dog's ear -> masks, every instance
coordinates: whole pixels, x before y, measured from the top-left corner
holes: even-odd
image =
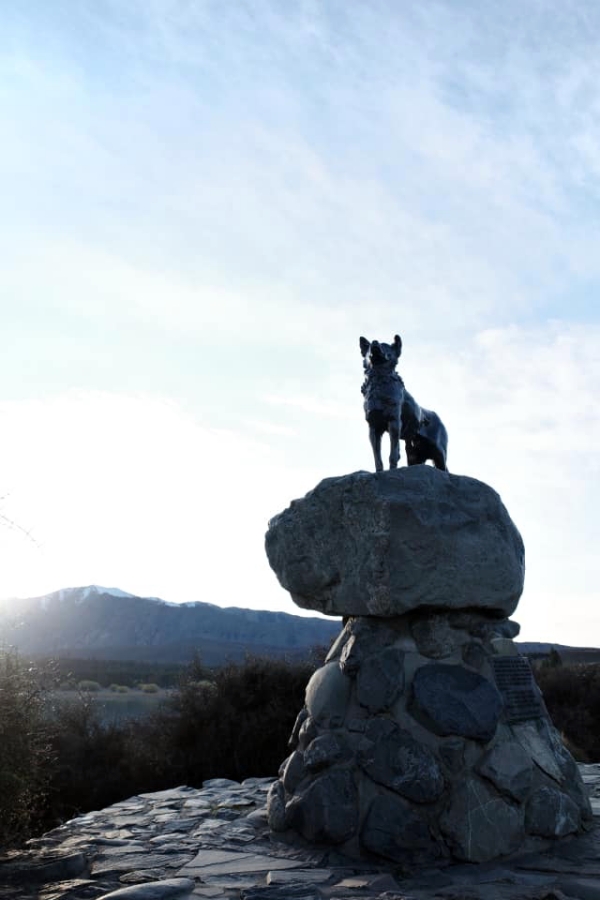
[[[402,341],[399,335],[397,333],[394,338],[394,340],[393,345],[396,351],[398,358],[401,354],[402,346]]]
[[[359,340],[361,353],[364,358],[369,350],[370,342],[366,338],[361,336]]]

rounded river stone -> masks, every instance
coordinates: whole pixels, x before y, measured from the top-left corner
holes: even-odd
[[[372,654],[365,659],[358,672],[356,687],[357,699],[360,705],[364,707],[372,713],[382,712],[390,708],[404,687],[404,673],[403,669],[404,653],[399,649],[391,647],[377,653]]]
[[[286,762],[281,778],[285,791],[292,793],[305,776],[306,770],[302,751],[296,750],[291,755]]]
[[[434,663],[422,666],[415,674],[412,685],[412,695],[409,707],[411,714],[431,731],[441,736],[456,735],[482,741],[489,741],[494,735],[503,707],[503,701],[495,685],[479,674],[458,665]]]
[[[407,798],[419,803],[433,802],[440,797],[444,789],[444,780],[439,766],[432,752],[388,718],[376,717],[368,725],[358,747],[358,762],[361,767],[372,780],[393,790]]]
[[[358,793],[351,774],[347,769],[334,770],[318,777],[301,792],[291,799],[286,808],[286,820],[289,826],[300,833],[310,842],[342,843],[353,835],[357,827],[358,813]]]
[[[440,854],[433,842],[426,822],[404,801],[398,798],[383,795],[375,797],[371,804],[361,830],[361,843],[368,851],[395,861],[403,861],[410,852],[427,850],[434,857]]]
[[[497,744],[489,751],[478,766],[479,773],[491,781],[500,792],[505,793],[518,802],[523,801],[529,792],[532,785],[532,770],[533,766],[531,758],[515,740]]]
[[[449,609],[480,608],[502,617],[512,614],[522,593],[524,574],[524,551],[522,539],[495,490],[483,483],[467,476],[452,475],[423,464],[375,474],[362,472],[324,480],[304,498],[293,501],[288,509],[271,519],[266,537],[266,552],[279,581],[299,606],[328,614],[389,617],[427,606]]]
[[[531,834],[546,837],[562,837],[575,832],[579,829],[581,822],[581,815],[580,810],[576,803],[565,794],[553,788],[547,787],[541,787],[530,798],[526,806],[525,821],[527,831]]]
[[[330,662],[318,669],[312,676],[306,688],[306,706],[311,718],[319,725],[327,725],[334,728],[342,725],[346,714],[352,683],[350,679],[341,670],[337,662]]]
[[[327,767],[340,760],[344,754],[344,748],[338,737],[334,734],[330,733],[326,733],[315,738],[308,746],[304,754],[304,766],[311,771],[316,771]]]
[[[271,786],[268,792],[267,801],[267,815],[270,828],[274,831],[282,831],[286,829],[285,805],[285,793],[283,784],[280,780],[276,780]]]

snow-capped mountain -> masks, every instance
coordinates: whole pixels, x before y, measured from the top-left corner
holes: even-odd
[[[139,659],[168,662],[189,660],[197,650],[208,665],[242,657],[246,653],[266,655],[300,655],[317,645],[328,645],[341,628],[340,621],[296,616],[278,612],[259,611],[234,607],[222,608],[210,603],[198,602],[175,604],[155,598],[142,598],[119,589],[91,585],[86,587],[65,588],[40,597],[0,601],[0,642],[17,647],[23,653],[45,656],[63,656],[112,659]]]

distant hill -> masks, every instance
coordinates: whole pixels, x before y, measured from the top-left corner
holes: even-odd
[[[341,629],[341,620],[301,617],[279,612],[259,611],[234,607],[223,608],[204,602],[173,604],[154,598],[142,598],[115,588],[89,587],[63,589],[40,597],[0,601],[0,644],[15,646],[24,654],[43,657],[56,656],[84,659],[127,660],[160,663],[186,663],[198,652],[207,666],[219,665],[228,660],[241,660],[247,653],[257,655],[303,657],[315,646],[328,646]],[[577,648],[551,643],[519,642],[519,650],[533,659],[546,657],[554,647],[564,663],[600,662],[600,649]]]
[[[258,611],[233,607],[223,608],[204,602],[173,604],[154,598],[141,598],[118,589],[90,586],[63,589],[41,597],[0,601],[0,643],[17,647],[20,652],[34,656],[54,656],[122,660],[136,660],[169,663],[187,663],[197,651],[206,665],[220,665],[228,659],[239,660],[247,654],[302,657],[316,646],[328,646],[341,629],[341,621],[296,616],[279,612]]]
[[[556,644],[545,642],[517,642],[520,652],[532,659],[540,659],[548,656],[553,649],[559,653],[562,662],[566,664],[593,663],[600,663],[600,648],[589,648],[573,647],[556,643]]]

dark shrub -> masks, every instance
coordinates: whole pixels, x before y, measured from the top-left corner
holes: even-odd
[[[47,731],[43,713],[44,693],[41,687],[41,673],[33,666],[25,663],[14,651],[0,649],[0,845],[5,846],[19,842],[28,837],[43,805],[50,773],[51,755]]]
[[[210,674],[197,659],[187,670],[178,687],[160,709],[142,718],[110,723],[103,722],[99,705],[93,693],[83,692],[54,704],[47,710],[45,725],[51,751],[41,766],[25,767],[27,771],[41,772],[48,783],[48,798],[45,808],[32,798],[29,805],[37,803],[38,833],[80,813],[101,808],[134,795],[183,784],[197,786],[210,777],[227,777],[242,781],[247,776],[275,775],[280,764],[289,751],[287,741],[297,714],[303,705],[305,686],[315,667],[311,664],[249,657],[243,664],[232,664]]]
[[[101,685],[97,681],[89,680],[80,680],[77,685],[77,690],[85,692],[97,692],[101,690]]]
[[[556,728],[562,732],[579,760],[596,762],[600,760],[600,664],[563,665],[542,665],[535,673],[537,682],[541,689],[550,715]]]
[[[131,754],[135,758],[138,775],[147,783],[199,785],[210,777],[227,777],[242,781],[244,777],[275,775],[281,762],[288,753],[287,741],[297,714],[304,702],[304,689],[313,669],[310,664],[250,657],[242,664],[229,664],[207,679],[201,666],[192,666],[162,711],[136,723],[130,732]]]
[[[91,694],[81,693],[77,697],[66,700],[53,707],[49,723],[54,761],[52,768],[46,825],[54,825],[83,811],[102,808],[129,795],[129,775],[130,769],[126,755],[126,730],[113,723],[102,723],[95,698]]]
[[[215,673],[214,687],[186,685],[175,698],[175,707],[179,713],[176,746],[186,748],[185,770],[190,783],[198,784],[206,777],[227,777],[239,780],[251,776],[275,775],[281,762],[288,753],[287,742],[297,714],[304,704],[304,691],[313,669],[307,664],[260,658],[247,658],[244,664],[230,664]]]
[[[145,693],[158,693],[160,689],[156,683],[140,683],[138,686],[139,690]]]

